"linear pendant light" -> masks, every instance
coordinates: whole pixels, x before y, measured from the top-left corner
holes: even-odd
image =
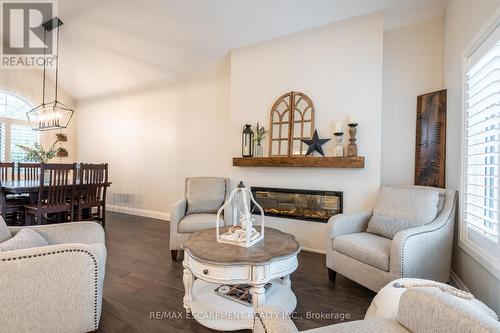
[[[55,84],[55,89],[54,100],[50,102],[46,102],[45,98],[46,78],[46,48],[44,48],[44,62],[43,73],[42,96],[42,104],[27,112],[27,116],[31,127],[35,130],[42,131],[58,129],[62,129],[67,127],[73,115],[74,110],[62,103],[58,101],[58,92],[59,50],[59,27],[64,23],[57,17],[54,18],[42,24],[44,28],[44,45],[46,42],[46,34],[56,28],[56,61]]]

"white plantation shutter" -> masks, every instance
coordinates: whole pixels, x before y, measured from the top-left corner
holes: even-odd
[[[25,125],[11,124],[11,137],[10,162],[22,162],[26,161],[26,157],[27,153],[19,147],[17,145],[31,146],[38,141],[38,132],[33,130],[29,125]]]
[[[461,241],[465,242],[481,255],[484,259],[498,269],[500,265],[499,209],[500,189],[499,185],[500,167],[500,28],[496,28],[466,60],[464,104],[463,163],[463,173],[461,217]]]
[[[16,145],[19,144],[30,146],[39,141],[39,132],[31,130],[26,114],[32,107],[25,101],[19,97],[9,93],[0,91],[0,162],[22,162],[26,161],[26,153]]]
[[[6,154],[5,149],[5,145],[6,139],[5,141],[6,135],[6,127],[4,123],[0,123],[0,161],[4,161],[5,159]]]

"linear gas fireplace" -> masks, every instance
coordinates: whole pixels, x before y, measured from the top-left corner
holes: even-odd
[[[326,223],[331,216],[342,213],[343,207],[343,192],[333,191],[299,190],[293,189],[258,187],[252,187],[251,190],[255,199],[263,209],[266,215],[271,216],[313,221]]]

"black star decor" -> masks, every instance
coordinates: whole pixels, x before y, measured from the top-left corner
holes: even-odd
[[[315,129],[312,139],[302,139],[301,141],[309,146],[305,156],[307,156],[311,154],[315,151],[319,152],[322,156],[325,156],[322,147],[322,145],[331,140],[329,139],[319,139],[317,132]]]

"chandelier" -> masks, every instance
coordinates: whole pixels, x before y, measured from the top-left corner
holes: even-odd
[[[44,31],[44,45],[46,45],[46,33],[56,29],[56,54],[55,59],[56,63],[55,74],[55,89],[54,100],[50,102],[46,102],[45,98],[46,82],[46,48],[44,48],[43,77],[42,90],[42,104],[27,112],[27,115],[31,128],[35,130],[42,131],[58,129],[62,129],[67,127],[75,111],[58,100],[58,87],[59,55],[59,27],[64,23],[57,17],[56,17],[42,24]]]

